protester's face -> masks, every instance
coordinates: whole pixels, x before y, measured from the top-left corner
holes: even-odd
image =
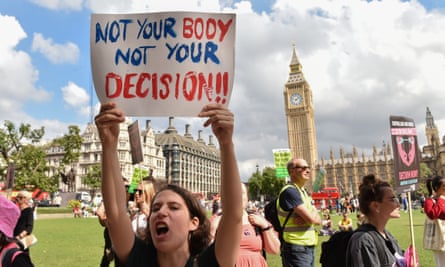
[[[441,183],[438,189],[437,190],[436,195],[439,196],[445,196],[445,179],[443,179],[442,178]]]
[[[398,198],[395,194],[392,188],[388,187],[387,186],[384,190],[384,196],[381,202],[381,206],[380,210],[383,215],[389,214],[390,219],[391,218],[400,218],[400,204],[398,200]]]
[[[18,204],[25,204],[27,200],[26,199],[23,195],[18,195],[16,198],[16,200]]]
[[[306,181],[310,179],[311,179],[311,174],[310,176],[311,169],[307,162],[305,160],[301,159],[298,159],[294,161],[294,165],[292,169],[290,174],[291,176],[296,178],[297,179],[303,179]]]
[[[200,221],[195,217],[190,219],[190,213],[183,198],[178,194],[170,190],[164,190],[157,195],[153,202],[149,221],[150,231],[154,246],[155,246],[158,251],[167,252],[171,252],[181,248],[188,250],[188,242],[189,232],[197,229]]]
[[[144,192],[143,187],[140,183],[135,191],[135,199],[136,203],[142,203],[144,200]]]

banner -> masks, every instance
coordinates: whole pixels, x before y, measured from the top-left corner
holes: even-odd
[[[90,47],[92,72],[95,90],[101,103],[112,101],[117,103],[127,116],[196,116],[205,104],[213,102],[229,105],[234,79],[234,55],[236,18],[235,14],[221,13],[177,12],[159,12],[157,13],[123,14],[92,14],[90,29]]]
[[[131,182],[130,187],[128,191],[130,193],[134,193],[134,190],[137,189],[138,184],[143,180],[143,178],[149,175],[149,169],[142,166],[140,168],[136,167],[133,169],[133,173]]]
[[[326,170],[322,167],[321,166],[318,172],[317,176],[313,184],[313,192],[318,192],[320,190],[324,180],[326,174]]]
[[[289,149],[274,149],[273,152],[276,174],[277,178],[285,178],[289,176],[287,169],[287,165],[288,161],[292,159],[291,150]]]
[[[143,156],[140,137],[140,134],[138,125],[138,121],[137,120],[128,126],[128,130],[130,146],[132,160],[132,164],[136,164],[142,162],[143,160]]]
[[[394,175],[396,188],[399,193],[417,190],[420,176],[420,154],[418,150],[417,134],[414,121],[410,118],[399,116],[390,116],[390,127],[392,143],[392,147],[394,158]]]

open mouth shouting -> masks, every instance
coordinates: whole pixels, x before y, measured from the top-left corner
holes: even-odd
[[[168,233],[169,229],[168,225],[162,222],[160,222],[156,224],[156,237],[159,238],[164,236]]]

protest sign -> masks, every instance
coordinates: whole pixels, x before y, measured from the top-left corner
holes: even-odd
[[[157,13],[125,14],[92,14],[91,19],[90,46],[92,71],[95,90],[101,103],[112,101],[117,103],[127,116],[196,116],[205,104],[213,102],[229,105],[234,77],[234,58],[236,14],[188,12],[159,12]]]
[[[390,116],[390,127],[392,142],[392,146],[394,157],[394,163],[395,185],[399,193],[417,190],[419,186],[420,170],[420,154],[418,150],[417,134],[414,121],[413,119],[401,116]]]
[[[290,149],[273,149],[274,162],[275,164],[276,174],[277,178],[282,178],[289,177],[289,175],[287,169],[287,165],[288,161],[292,158]]]

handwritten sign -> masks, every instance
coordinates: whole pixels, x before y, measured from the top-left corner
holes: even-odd
[[[229,105],[234,78],[234,58],[236,14],[187,12],[160,12],[158,13],[128,14],[92,14],[91,19],[90,44],[92,71],[95,89],[100,102],[114,101],[129,116],[196,116],[204,105],[211,102]]]
[[[290,149],[273,149],[273,153],[275,166],[276,170],[276,175],[278,178],[282,178],[289,177],[289,175],[287,169],[287,165],[288,161],[292,158]]]

